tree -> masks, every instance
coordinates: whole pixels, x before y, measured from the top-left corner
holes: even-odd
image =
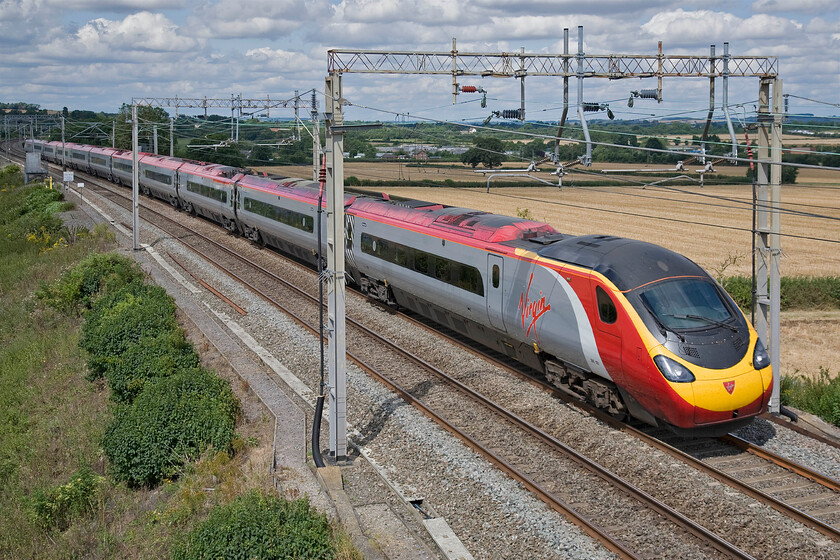
[[[273,155],[273,150],[271,146],[263,145],[255,145],[250,152],[248,159],[248,163],[252,165],[268,165]]]
[[[537,159],[545,157],[546,151],[545,142],[540,139],[536,139],[521,146],[520,153],[521,156],[527,159]]]
[[[148,151],[152,151],[153,139],[153,125],[158,124],[158,153],[169,155],[169,115],[162,107],[138,106],[137,110],[139,126],[138,135],[138,140]],[[116,119],[116,132],[115,147],[119,149],[132,150],[132,110],[131,105],[123,103]]]
[[[503,160],[504,152],[504,145],[502,141],[497,138],[489,136],[478,136],[473,139],[474,146],[461,156],[462,163],[467,164],[474,168],[481,164],[487,168],[491,168],[499,166]]]

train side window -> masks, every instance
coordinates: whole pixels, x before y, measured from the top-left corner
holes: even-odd
[[[494,264],[492,268],[492,284],[493,288],[498,288],[500,284],[500,270],[499,266]]]
[[[601,321],[607,324],[612,324],[616,322],[617,318],[617,310],[615,304],[607,293],[599,286],[596,288],[596,292],[599,315]]]

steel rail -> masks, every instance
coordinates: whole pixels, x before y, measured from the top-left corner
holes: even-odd
[[[490,353],[464,344],[456,338],[407,315],[408,319],[447,338],[454,343],[476,355],[483,357],[507,371],[547,392],[569,404],[590,414],[614,428],[625,432],[664,452],[689,464],[699,470],[767,505],[787,516],[835,540],[840,541],[840,529],[826,523],[793,506],[745,483],[730,475],[628,424],[617,420],[587,404],[576,400],[555,387],[511,366]],[[840,491],[840,483],[834,479],[821,474],[757,446],[744,442],[756,455],[835,491]],[[725,442],[731,445],[736,445],[734,440]]]

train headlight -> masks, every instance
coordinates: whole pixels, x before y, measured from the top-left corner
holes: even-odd
[[[753,363],[756,370],[760,370],[770,365],[770,359],[768,354],[763,344],[758,338],[754,350]]]
[[[656,355],[653,359],[658,368],[665,378],[670,381],[680,383],[695,382],[695,376],[689,369],[677,362],[663,355]]]

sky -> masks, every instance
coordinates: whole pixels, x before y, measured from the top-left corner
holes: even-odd
[[[114,112],[134,97],[200,97],[289,98],[297,91],[317,90],[322,108],[328,48],[448,52],[455,37],[460,51],[487,52],[563,53],[563,27],[570,28],[571,51],[577,49],[577,26],[584,26],[584,49],[587,54],[655,54],[660,40],[665,54],[707,55],[713,43],[720,55],[727,41],[732,55],[778,56],[784,94],[790,94],[790,112],[840,116],[840,0],[707,0],[700,2],[661,0],[340,0],[205,0],[194,2],[169,0],[0,0],[0,102],[24,101],[52,109],[67,108]],[[457,120],[482,119],[493,111],[519,107],[519,80],[494,78],[461,79],[461,84],[485,87],[488,107],[481,108],[477,96],[461,95],[453,106],[449,76],[386,76],[346,74],[343,80],[346,119],[394,121],[409,118]],[[709,103],[708,78],[665,79],[662,102],[637,100],[632,109],[626,105],[630,90],[656,87],[656,80],[584,80],[584,101],[608,103],[618,118],[705,118]],[[529,119],[559,120],[562,103],[562,78],[526,78],[526,109]],[[754,110],[758,92],[758,78],[731,78],[729,96],[733,118],[742,118]],[[576,80],[570,79],[571,100],[576,101]],[[721,84],[717,84],[717,105],[720,110]]]

